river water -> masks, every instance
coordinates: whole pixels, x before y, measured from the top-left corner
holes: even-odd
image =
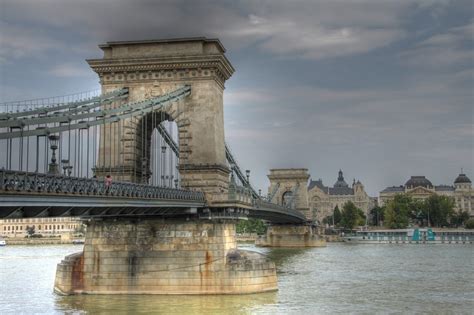
[[[64,256],[81,250],[81,246],[68,245],[48,246],[12,246],[0,247],[0,314],[207,314],[325,314],[348,313],[373,314],[410,314],[414,313],[439,314],[474,314],[474,245],[352,245],[340,243],[330,243],[326,248],[300,249],[262,249],[249,245],[240,245],[246,249],[263,252],[277,264],[280,291],[271,293],[233,296],[88,296],[76,296],[62,297],[53,293],[53,287],[56,265]]]

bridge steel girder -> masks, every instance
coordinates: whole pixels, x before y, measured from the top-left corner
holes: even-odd
[[[99,196],[63,195],[17,194],[0,194],[0,218],[54,217],[67,216],[96,217],[108,217],[131,216],[136,217],[159,216],[178,216],[187,215],[192,212],[190,209],[204,208],[206,203],[202,201],[186,200],[154,199],[149,200],[136,198],[98,197]]]
[[[202,219],[230,219],[255,218],[278,224],[302,224],[306,222],[306,218],[300,213],[283,208],[270,207],[251,205],[247,207],[224,207],[208,208],[205,201],[158,199],[124,198],[113,196],[60,195],[48,194],[0,193],[0,218],[58,217],[67,216],[79,216],[84,218],[93,217],[133,217],[143,219],[154,217],[172,218],[177,217],[194,217]],[[229,209],[233,212],[241,212],[245,215],[231,216],[220,216],[219,213],[229,213]],[[210,213],[207,218],[204,213]]]

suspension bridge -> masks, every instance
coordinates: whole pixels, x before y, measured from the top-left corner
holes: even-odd
[[[102,88],[100,92],[89,92],[66,96],[1,104],[0,129],[0,218],[79,216],[88,221],[85,250],[81,255],[67,258],[58,268],[56,290],[64,294],[117,292],[142,293],[229,293],[256,292],[274,289],[276,276],[256,278],[256,286],[250,288],[235,282],[228,284],[228,291],[222,289],[215,282],[188,292],[186,281],[179,288],[163,287],[143,290],[144,283],[150,280],[150,274],[143,273],[142,284],[119,283],[95,269],[107,270],[111,263],[93,259],[117,246],[116,239],[121,239],[121,250],[128,259],[120,262],[128,279],[136,277],[139,271],[129,272],[136,267],[138,257],[146,262],[156,256],[145,253],[156,248],[178,251],[190,244],[193,250],[205,246],[212,257],[228,258],[229,250],[236,247],[232,235],[236,220],[251,218],[263,219],[273,224],[293,224],[307,226],[308,218],[294,208],[295,201],[290,200],[283,205],[271,202],[273,193],[266,199],[251,186],[248,170],[243,172],[229,147],[224,141],[223,98],[224,83],[235,71],[224,54],[225,50],[218,40],[197,38],[160,41],[112,42],[99,46],[104,52],[104,58],[87,60],[92,69],[98,74]],[[240,263],[250,259],[256,269],[269,270],[246,254],[240,253],[234,259]],[[123,289],[104,289],[103,284],[92,281],[99,275]],[[135,238],[131,246],[130,226],[134,226]],[[219,270],[230,273],[229,265],[224,263]],[[193,240],[182,240],[179,235],[193,236]],[[144,233],[152,233],[154,240],[144,237]],[[142,244],[157,243],[144,249]],[[297,196],[296,191],[291,193],[290,199]],[[158,238],[164,235],[173,235],[168,238]],[[78,274],[70,270],[81,270]],[[179,265],[183,260],[173,262]]]
[[[123,88],[85,99],[42,106],[40,100],[35,100],[1,104],[6,111],[0,114],[0,139],[4,148],[0,176],[0,185],[2,200],[0,216],[8,218],[50,216],[174,216],[195,214],[199,217],[212,215],[203,192],[181,188],[179,176],[179,149],[176,124],[172,123],[166,113],[173,103],[186,98],[191,92],[191,85],[184,85],[169,93],[138,102],[126,102],[129,89]],[[245,176],[227,144],[225,150],[227,165],[231,170],[228,200],[220,200],[228,204],[225,208],[219,205],[218,216],[254,217],[270,221],[291,223],[306,221],[305,217],[293,209],[268,202],[257,193],[250,183],[248,172]],[[138,137],[127,131],[137,118],[140,133]],[[244,201],[232,207],[234,200]]]

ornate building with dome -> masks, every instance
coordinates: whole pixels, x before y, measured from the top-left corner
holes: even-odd
[[[474,191],[472,188],[472,181],[462,172],[454,181],[453,185],[434,185],[424,176],[412,176],[404,185],[388,187],[381,191],[379,195],[379,203],[382,205],[394,198],[395,194],[407,194],[416,199],[425,199],[434,194],[435,194],[453,197],[455,201],[455,210],[459,212],[462,211],[467,211],[472,216],[474,216]]]
[[[346,202],[351,201],[367,215],[370,210],[376,205],[376,199],[369,197],[364,188],[363,184],[359,181],[354,179],[352,185],[347,184],[343,176],[343,172],[339,169],[338,177],[333,187],[328,187],[324,185],[321,179],[315,181],[311,180],[308,187],[308,198],[310,209],[314,217],[321,222],[326,217],[332,215],[335,207],[338,206],[341,211]]]

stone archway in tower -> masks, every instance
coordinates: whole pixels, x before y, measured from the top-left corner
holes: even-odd
[[[281,204],[284,206],[289,207],[291,204],[293,197],[293,192],[291,191],[287,191],[283,193],[281,199],[282,197]]]

